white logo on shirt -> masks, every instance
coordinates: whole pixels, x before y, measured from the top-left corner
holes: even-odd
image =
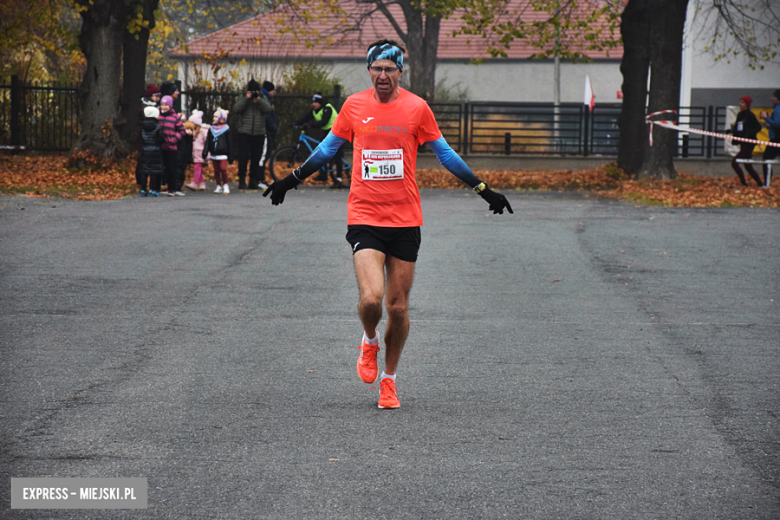
[[[375,118],[373,117],[368,117],[368,118],[362,121],[365,124],[369,122],[371,120]]]

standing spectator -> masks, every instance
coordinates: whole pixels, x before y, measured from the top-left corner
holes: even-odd
[[[266,138],[263,156],[261,160],[263,164],[272,156],[276,146],[276,138],[278,130],[275,113],[265,115],[266,125]],[[275,86],[271,81],[265,80],[262,86],[262,92],[273,109],[273,99],[275,95]],[[258,183],[259,187],[263,189],[268,188],[262,177]],[[263,175],[265,170],[262,169]]]
[[[188,121],[197,127],[193,134],[192,160],[194,164],[194,171],[193,182],[186,185],[187,189],[205,191],[205,182],[202,170],[203,166],[208,160],[202,156],[205,145],[208,132],[210,126],[202,124],[202,118],[203,112],[198,110],[193,110],[193,114]]]
[[[748,96],[743,96],[740,100],[739,106],[740,110],[734,123],[731,128],[730,133],[737,137],[755,140],[762,127],[756,117],[750,109],[752,102],[752,98]],[[743,186],[748,186],[745,177],[737,160],[740,159],[752,159],[755,144],[744,142],[738,142],[740,146],[740,151],[733,159],[731,164],[738,176]],[[761,179],[751,164],[747,163],[744,165],[751,177],[756,181],[759,186],[763,186]]]
[[[159,108],[159,104],[161,96],[160,89],[153,84],[148,84],[145,92],[145,96],[141,99],[143,107],[152,106]]]
[[[264,165],[261,161],[265,142],[266,125],[265,115],[273,113],[273,108],[261,93],[261,86],[252,78],[248,83],[246,95],[238,98],[232,109],[238,116],[237,128],[238,140],[238,175],[239,189],[259,189],[258,183],[264,179]],[[249,184],[246,183],[247,161],[250,161],[249,178]]]
[[[163,161],[164,167],[164,174],[167,180],[167,196],[184,196],[180,186],[177,184],[179,175],[178,158],[178,144],[184,134],[184,128],[179,116],[173,109],[173,99],[169,96],[164,96],[161,101],[161,113],[159,119],[165,138],[162,148]]]
[[[312,110],[305,113],[295,124],[306,129],[315,129],[315,135],[312,137],[322,141],[330,131],[338,115],[338,111],[329,103],[325,103],[322,95],[318,93],[312,97]],[[335,162],[337,172],[335,176],[331,174],[333,182],[332,188],[346,188],[342,182],[343,166],[343,147],[340,147],[327,167],[331,168]],[[327,182],[328,178],[327,172],[324,168],[313,180],[318,181]]]
[[[192,122],[188,120],[183,122],[184,132],[177,148],[178,154],[178,168],[177,187],[182,191],[186,178],[187,168],[192,162],[194,134],[196,125]]]
[[[142,144],[139,152],[138,165],[137,169],[141,196],[147,196],[147,181],[149,181],[149,188],[148,195],[157,197],[159,193],[163,168],[163,160],[161,147],[164,141],[163,131],[158,122],[159,110],[153,106],[149,106],[144,109],[144,117],[141,124],[140,140]]]
[[[768,115],[766,111],[761,111],[760,116],[764,121],[764,126],[768,128],[770,141],[774,143],[780,143],[780,89],[773,92],[771,99],[774,108],[771,115]],[[762,160],[766,161],[773,160],[780,154],[780,148],[766,145]],[[769,175],[769,165],[764,165],[764,186],[769,187],[770,180]]]
[[[142,179],[140,169],[140,159],[143,144],[141,136],[145,114],[145,109],[151,106],[159,109],[160,91],[154,84],[148,84],[144,95],[141,99],[141,113],[138,122],[138,130],[136,136],[136,147],[138,154],[138,158],[135,171],[136,181],[140,189],[144,190],[143,186],[147,183],[142,183]]]
[[[205,160],[210,153],[211,159],[214,170],[217,187],[214,193],[226,195],[230,193],[227,174],[227,163],[233,164],[233,151],[232,140],[229,126],[226,124],[229,111],[219,108],[215,112],[213,118],[213,125],[208,131],[206,142],[202,152],[202,158]]]
[[[170,96],[175,100],[179,95],[179,90],[177,86],[174,82],[168,81],[164,81],[160,86],[160,91],[162,96]]]
[[[186,121],[186,118],[181,108],[180,91],[178,86],[175,82],[167,81],[161,84],[160,87],[161,95],[164,96],[169,95],[173,100],[173,104],[172,106],[176,112],[181,114],[182,122]]]

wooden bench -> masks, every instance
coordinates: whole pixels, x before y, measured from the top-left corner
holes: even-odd
[[[773,160],[766,161],[759,159],[743,159],[741,158],[736,160],[737,163],[746,164],[759,164],[767,166],[766,187],[770,187],[772,172],[772,165],[780,164],[780,160],[775,159]]]

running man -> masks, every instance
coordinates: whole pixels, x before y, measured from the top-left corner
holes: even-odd
[[[377,355],[380,349],[378,325],[381,318],[383,296],[387,312],[385,366],[380,379],[379,408],[400,408],[396,386],[396,370],[409,332],[408,303],[421,237],[422,214],[420,197],[415,178],[417,148],[427,142],[444,166],[484,199],[494,214],[514,213],[506,197],[489,189],[446,142],[427,103],[419,97],[399,87],[398,82],[403,72],[403,49],[394,40],[381,40],[369,46],[366,65],[374,88],[349,96],[329,133],[304,164],[283,179],[272,184],[264,193],[275,206],[283,203],[286,193],[322,167],[346,141],[353,141],[355,171],[362,174],[353,176],[348,202],[348,231],[346,237],[351,246],[359,291],[358,313],[364,329],[357,366],[358,375],[365,383],[375,383],[378,374]]]

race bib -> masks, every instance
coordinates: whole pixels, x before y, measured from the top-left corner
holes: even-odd
[[[743,122],[741,121],[737,123],[737,130],[738,132],[742,132],[743,130]]]
[[[363,150],[362,152],[362,179],[375,181],[378,180],[396,180],[404,178],[403,159],[403,149],[387,150]]]

